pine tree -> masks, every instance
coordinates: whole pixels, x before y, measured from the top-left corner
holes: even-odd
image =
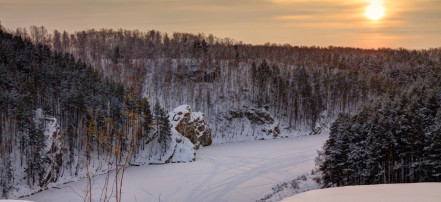
[[[424,170],[429,174],[424,181],[432,181],[437,182],[441,181],[441,108],[438,108],[436,116],[433,124],[430,128],[428,132],[426,132],[424,140],[423,157],[423,164]]]
[[[161,132],[159,138],[161,139],[160,141],[164,150],[163,152],[166,153],[167,151],[168,145],[170,144],[171,140],[171,131],[170,124],[169,120],[168,115],[164,109],[161,109],[160,112],[159,116],[160,124],[160,130]]]
[[[325,187],[338,186],[342,186],[347,184],[347,180],[348,174],[347,174],[349,147],[349,132],[348,130],[350,126],[349,117],[345,115],[340,115],[337,119],[332,125],[330,131],[330,136],[326,143],[325,142],[324,151],[325,160],[319,169],[324,173],[324,179],[323,177]]]
[[[153,119],[152,114],[150,108],[150,104],[148,100],[149,99],[143,98],[141,100],[141,112],[143,120],[143,124],[144,134],[148,135],[151,129],[151,127],[152,119]]]
[[[117,46],[114,50],[113,54],[112,59],[113,64],[116,65],[118,64],[121,57],[120,48]]]
[[[142,117],[142,131],[140,135],[138,137],[141,145],[141,149],[144,150],[144,147],[147,142],[151,141],[150,132],[151,134],[153,120],[153,116],[150,109],[150,105],[148,99],[146,98],[142,98],[140,102],[140,113]]]
[[[168,118],[168,114],[166,112],[160,105],[158,100],[157,99],[154,109],[154,114],[156,121],[156,125],[158,140],[158,142],[161,146],[163,154],[167,151],[167,148],[171,140],[171,132],[170,123]]]

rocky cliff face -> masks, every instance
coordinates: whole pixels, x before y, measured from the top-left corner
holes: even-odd
[[[63,152],[61,136],[60,132],[60,128],[57,122],[56,118],[48,116],[40,116],[40,123],[43,123],[44,127],[45,143],[46,147],[42,152],[42,156],[47,156],[47,163],[48,163],[46,172],[47,172],[42,181],[42,184],[45,185],[48,183],[53,183],[57,182],[62,168],[63,162]],[[38,109],[36,114],[41,113]]]
[[[205,114],[198,112],[192,112],[191,108],[187,105],[181,105],[173,110],[168,114],[170,122],[171,131],[172,135],[171,140],[164,151],[161,145],[155,140],[151,142],[147,145],[146,153],[137,157],[134,161],[134,164],[143,164],[147,163],[152,164],[175,163],[179,163],[195,161],[196,157],[195,151],[201,147],[211,145],[212,141],[211,134],[211,130],[207,122]]]
[[[0,179],[13,178],[14,180],[10,184],[0,183],[0,191],[3,195],[3,197],[17,198],[24,195],[39,191],[51,186],[52,183],[63,181],[59,179],[61,175],[63,163],[63,152],[60,128],[56,118],[44,114],[42,109],[35,110],[35,115],[33,119],[37,131],[43,135],[43,142],[41,150],[38,152],[42,160],[37,163],[41,166],[40,172],[36,178],[38,180],[38,184],[31,186],[28,185],[28,181],[24,176],[29,175],[25,165],[21,162],[33,157],[31,154],[24,156],[20,156],[20,153],[16,152],[11,153],[11,155],[5,158],[0,158],[0,161],[8,161],[8,167],[4,167],[1,169],[9,169],[7,175],[0,175]],[[16,147],[16,151],[20,148]],[[7,187],[8,191],[4,191]]]
[[[222,131],[222,136],[216,136],[216,142],[222,143],[227,142],[245,141],[254,140],[258,140],[279,138],[281,133],[280,128],[279,122],[275,120],[271,114],[264,109],[246,108],[235,110],[230,110],[227,112],[222,113],[217,116],[218,130]]]
[[[205,114],[198,112],[192,112],[191,107],[187,105],[183,105],[178,107],[169,113],[169,117],[170,121],[173,125],[173,128],[183,136],[187,138],[194,144],[197,150],[200,146],[207,146],[211,145],[212,141],[211,136],[211,130],[208,125]]]

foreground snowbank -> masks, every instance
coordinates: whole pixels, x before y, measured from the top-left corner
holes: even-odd
[[[316,202],[351,202],[355,201],[360,202],[385,201],[392,202],[413,202],[417,201],[432,202],[437,202],[441,201],[441,183],[413,183],[411,184],[386,184],[376,185],[354,186],[341,187],[316,190],[305,192],[283,200],[283,202],[296,202],[301,201]]]

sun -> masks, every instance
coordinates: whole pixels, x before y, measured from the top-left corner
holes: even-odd
[[[385,10],[383,6],[379,4],[372,4],[366,7],[365,16],[371,20],[378,20],[382,18],[384,16]]]

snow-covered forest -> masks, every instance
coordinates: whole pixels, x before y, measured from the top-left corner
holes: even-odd
[[[142,163],[166,163],[176,157],[174,151],[193,155],[185,156],[186,161],[192,161],[195,147],[231,142],[320,134],[332,122],[330,138],[323,149],[321,167],[326,186],[399,182],[440,181],[440,121],[441,91],[440,87],[441,49],[417,50],[395,49],[365,49],[338,47],[302,47],[276,44],[252,45],[211,35],[180,33],[167,34],[156,31],[142,32],[134,30],[88,30],[71,33],[56,31],[50,33],[43,27],[32,26],[29,30],[21,28],[11,31],[0,27],[0,154],[1,198],[15,197],[33,193],[57,183],[69,181],[120,168],[124,172],[128,165]],[[359,159],[366,159],[365,164],[359,164]]]
[[[392,89],[385,94],[365,104],[356,115],[341,115],[333,123],[330,129],[330,137],[324,147],[323,160],[320,169],[323,173],[324,187],[339,186],[390,183],[433,182],[441,182],[441,72],[438,68],[431,71],[431,75],[423,79],[419,78],[415,83],[404,89]]]
[[[175,140],[170,126],[169,115],[158,103],[151,109],[148,99],[144,98],[110,78],[106,78],[93,68],[70,55],[51,51],[48,46],[33,43],[28,39],[0,30],[0,108],[0,128],[1,132],[0,145],[0,189],[2,198],[17,197],[35,192],[57,183],[67,182],[116,169],[124,169],[131,163],[165,162],[173,153],[169,148]],[[194,143],[200,140],[194,139]]]
[[[222,142],[265,138],[283,135],[286,130],[291,134],[298,132],[308,133],[312,131],[319,132],[322,125],[330,122],[341,112],[355,113],[360,104],[386,92],[390,89],[399,88],[411,84],[419,77],[423,79],[430,75],[432,68],[440,66],[441,49],[420,50],[390,49],[368,50],[338,47],[300,47],[288,45],[267,44],[263,45],[250,45],[227,38],[218,38],[212,35],[180,33],[167,34],[152,30],[148,32],[104,29],[98,30],[88,30],[72,33],[55,31],[49,34],[44,27],[32,26],[28,32],[23,29],[16,30],[14,34],[30,38],[33,42],[45,44],[56,52],[67,52],[91,65],[98,71],[110,78],[116,79],[140,94],[152,100],[158,99],[166,109],[171,110],[180,105],[188,103],[194,110],[206,113],[213,131],[215,141]]]

